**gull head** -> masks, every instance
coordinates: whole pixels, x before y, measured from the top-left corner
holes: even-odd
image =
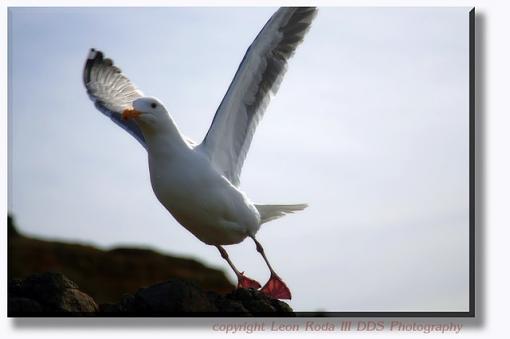
[[[138,123],[151,126],[158,125],[163,121],[168,120],[168,113],[164,106],[157,98],[151,97],[142,97],[134,101],[132,105],[133,108],[124,110],[122,113],[122,118],[125,120],[133,119]]]

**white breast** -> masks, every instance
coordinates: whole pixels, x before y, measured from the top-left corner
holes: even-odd
[[[258,211],[245,195],[212,168],[207,158],[195,151],[190,149],[185,152],[170,155],[153,152],[149,151],[149,167],[152,187],[157,198],[174,217],[182,225],[203,242],[213,245],[223,245],[239,243],[250,234],[254,235],[260,227],[260,217]]]

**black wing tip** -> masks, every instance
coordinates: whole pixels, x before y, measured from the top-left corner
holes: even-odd
[[[86,86],[90,81],[91,72],[94,67],[102,66],[113,67],[119,74],[121,71],[119,68],[115,66],[113,60],[105,57],[103,52],[94,48],[90,48],[84,68],[83,76],[83,80]]]
[[[99,61],[103,60],[104,55],[102,51],[98,50],[94,49],[96,48],[91,48],[89,51],[88,58],[87,56],[87,61]]]
[[[279,30],[283,34],[282,41],[274,53],[284,60],[291,58],[299,44],[303,41],[304,37],[309,30],[313,21],[316,16],[318,11],[317,7],[293,7],[294,10],[290,16],[286,24],[282,26]]]
[[[306,7],[307,11],[305,11],[309,16],[311,22],[316,17],[319,11],[320,10],[316,7]]]
[[[101,63],[103,59],[103,54],[101,51],[94,49],[96,48],[91,48],[89,51],[86,62],[84,67],[83,76],[83,80],[85,85],[87,85],[90,81],[90,77],[91,71],[96,65]]]
[[[299,23],[304,24],[310,25],[315,18],[318,12],[318,8],[316,7],[294,7],[294,11],[291,16],[286,26],[291,26]]]
[[[318,9],[317,7],[311,6],[295,6],[297,7],[292,7],[299,11],[304,12],[308,12],[317,11]]]
[[[310,17],[312,18],[316,16],[319,9],[317,8],[319,7],[310,7],[300,6],[298,7],[291,7],[288,9],[293,9],[294,11],[293,15],[300,15],[306,17]]]

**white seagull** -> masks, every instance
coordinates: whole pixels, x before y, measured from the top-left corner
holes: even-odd
[[[257,125],[263,115],[272,95],[276,93],[287,68],[287,62],[303,39],[317,13],[316,7],[298,7],[294,8],[279,8],[265,25],[247,51],[215,115],[209,130],[202,143],[197,145],[182,134],[162,103],[156,98],[144,96],[110,59],[104,58],[102,52],[91,48],[84,68],[83,79],[88,93],[98,109],[136,138],[147,151],[151,184],[156,197],[178,222],[203,242],[217,247],[221,255],[228,263],[238,277],[238,288],[261,288],[259,283],[247,277],[234,266],[222,245],[238,244],[249,236],[255,242],[257,251],[261,254],[270,271],[270,278],[261,291],[272,297],[280,299],[291,299],[291,291],[271,267],[262,246],[254,237],[262,224],[285,215],[306,208],[307,204],[281,205],[256,205],[239,189],[241,169]]]

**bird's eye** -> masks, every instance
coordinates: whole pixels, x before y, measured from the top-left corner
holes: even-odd
[[[150,107],[151,105],[151,109],[152,107],[153,109],[157,107],[156,103],[151,103]]]

